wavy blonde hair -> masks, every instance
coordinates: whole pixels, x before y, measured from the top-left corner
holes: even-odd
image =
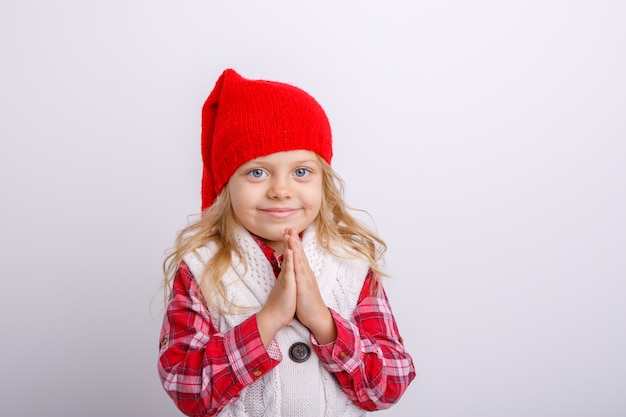
[[[180,263],[186,255],[211,242],[215,243],[217,251],[205,266],[199,285],[207,302],[215,306],[211,300],[217,295],[227,302],[221,282],[221,278],[231,265],[234,256],[246,262],[235,241],[234,229],[241,226],[235,215],[231,204],[228,183],[211,206],[205,210],[197,220],[191,222],[177,234],[174,245],[163,262],[164,280],[163,285],[165,301],[168,300],[173,280]],[[335,248],[339,247],[346,251],[358,254],[367,261],[376,278],[372,280],[371,292],[375,291],[380,277],[385,275],[381,269],[380,262],[387,248],[385,242],[374,232],[350,213],[351,211],[366,212],[351,207],[345,202],[344,195],[345,184],[339,176],[321,156],[315,154],[322,168],[322,185],[323,189],[321,208],[315,221],[317,225],[317,238],[320,245],[329,252],[341,257]]]

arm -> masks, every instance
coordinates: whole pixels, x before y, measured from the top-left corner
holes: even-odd
[[[204,306],[202,296],[192,274],[185,263],[181,263],[173,282],[172,294],[168,304],[161,331],[158,370],[164,389],[182,412],[190,416],[214,416],[237,397],[241,390],[278,365],[281,359],[277,344],[273,341],[266,350],[259,334],[255,315],[223,333],[217,332]]]
[[[380,282],[374,292],[370,292],[371,279],[376,279],[370,271],[365,281],[351,321],[341,317],[337,312],[330,310],[337,328],[337,339],[332,343],[321,345],[312,337],[313,346],[327,370],[335,375],[343,390],[356,405],[368,411],[388,408],[399,400],[415,376],[415,370],[411,356],[404,348],[388,299]]]

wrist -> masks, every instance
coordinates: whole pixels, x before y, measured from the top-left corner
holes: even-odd
[[[331,343],[335,341],[337,337],[337,328],[335,322],[329,309],[325,308],[321,314],[317,315],[315,320],[308,324],[303,323],[311,332],[319,344],[323,345]]]
[[[271,342],[280,328],[276,325],[277,321],[272,319],[271,314],[263,307],[256,315],[257,328],[265,348],[268,348]]]

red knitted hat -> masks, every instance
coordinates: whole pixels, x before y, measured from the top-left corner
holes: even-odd
[[[308,150],[316,152],[330,164],[332,156],[332,142],[330,125],[325,112],[316,100],[304,91],[294,86],[277,82],[261,80],[250,80],[242,77],[232,69],[226,69],[220,76],[202,109],[202,123],[201,146],[203,165],[202,188],[202,211],[210,207],[237,168],[249,160],[281,151],[300,150]]]

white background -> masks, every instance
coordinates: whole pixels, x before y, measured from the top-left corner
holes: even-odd
[[[419,373],[400,403],[380,416],[469,417],[626,417],[626,20],[626,2],[616,0],[560,1],[275,1],[3,0],[0,6],[0,228],[1,259],[0,414],[4,416],[50,416],[155,417],[180,415],[159,384],[156,367],[161,308],[158,290],[164,251],[200,204],[200,108],[222,70],[230,66],[245,76],[294,83],[314,95],[327,111],[334,130],[335,167],[347,182],[347,202],[370,212],[389,247],[387,288],[401,330]]]

